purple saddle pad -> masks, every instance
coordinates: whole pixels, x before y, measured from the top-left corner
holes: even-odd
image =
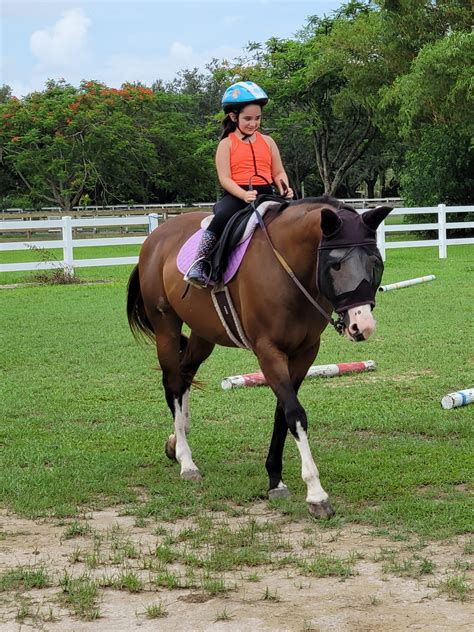
[[[180,272],[184,275],[188,270],[196,258],[196,254],[203,230],[199,229],[184,243],[179,252],[177,258],[177,266]],[[240,265],[251,238],[251,234],[249,237],[233,249],[229,257],[226,269],[224,273],[223,281],[226,285],[235,275]]]

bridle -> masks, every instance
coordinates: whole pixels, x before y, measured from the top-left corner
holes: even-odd
[[[257,209],[254,200],[250,205],[257,218],[258,223],[266,238],[276,258],[298,288],[307,299],[334,328],[338,334],[343,335],[345,326],[344,317],[341,313],[336,320],[322,308],[301,283],[289,265],[281,254],[274,246],[272,242],[262,217]],[[251,181],[254,176],[251,176],[249,180],[249,190],[254,190]],[[281,181],[284,192],[288,189],[285,183]],[[266,180],[263,176],[257,176]],[[269,185],[271,184],[267,181]]]

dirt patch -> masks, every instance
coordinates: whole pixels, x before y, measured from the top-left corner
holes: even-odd
[[[469,630],[472,623],[472,604],[467,593],[458,592],[472,580],[467,536],[448,542],[425,542],[413,537],[392,539],[360,524],[327,530],[311,520],[296,522],[269,508],[265,503],[257,503],[244,515],[234,519],[221,512],[173,523],[141,522],[115,508],[88,514],[81,519],[64,521],[31,521],[5,513],[1,514],[0,573],[2,580],[0,628],[4,632],[35,629],[53,632],[118,632],[132,630],[149,630],[253,632],[333,631],[342,632],[421,630]],[[75,579],[96,585],[97,620],[83,620],[95,611],[85,610],[80,615],[65,598],[65,585]],[[25,586],[27,572],[41,569],[47,583],[38,588]]]

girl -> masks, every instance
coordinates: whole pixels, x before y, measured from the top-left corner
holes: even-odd
[[[293,198],[293,192],[288,183],[288,177],[284,169],[278,148],[274,140],[258,131],[261,123],[262,108],[268,101],[268,97],[262,88],[250,81],[244,81],[231,85],[225,92],[221,102],[226,115],[223,121],[223,130],[216,154],[216,166],[219,181],[225,191],[225,196],[214,205],[214,216],[207,230],[204,230],[195,260],[183,279],[195,287],[201,288],[207,285],[206,266],[205,260],[217,242],[231,216],[255,200],[257,195],[274,193],[270,182],[275,183],[281,196],[288,198]]]

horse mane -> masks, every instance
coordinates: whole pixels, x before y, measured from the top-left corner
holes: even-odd
[[[320,204],[324,204],[335,208],[336,211],[347,210],[357,212],[355,208],[349,205],[338,199],[328,195],[321,195],[323,196],[311,197],[306,197],[299,200],[296,200],[290,203],[291,206],[295,206],[301,204],[312,203],[320,205]]]
[[[311,197],[306,197],[299,200],[296,200],[291,203],[291,205],[296,205],[304,203],[327,204],[334,207],[338,208],[341,206],[342,202],[336,198],[328,195],[321,195],[323,196]]]

